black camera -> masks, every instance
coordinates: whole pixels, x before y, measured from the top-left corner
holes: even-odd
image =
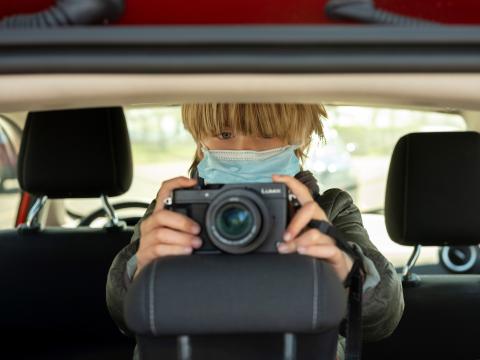
[[[202,229],[200,235],[204,244],[195,252],[216,252],[221,251],[232,254],[243,254],[251,252],[277,253],[276,243],[282,241],[283,233],[292,216],[298,204],[285,185],[276,183],[254,183],[250,184],[238,184],[208,185],[202,188],[182,189],[174,190],[172,197],[167,204],[167,209],[186,215],[201,225]]]

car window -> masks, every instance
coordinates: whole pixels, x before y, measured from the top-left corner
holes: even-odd
[[[154,199],[162,182],[172,177],[188,175],[188,169],[195,150],[195,145],[190,135],[184,130],[181,118],[180,107],[174,106],[146,108],[129,108],[125,109],[128,129],[131,143],[134,166],[134,175],[131,188],[126,194],[110,199],[112,204],[128,201],[141,201],[149,203]],[[100,199],[66,199],[65,205],[68,212],[73,216],[65,226],[74,226],[79,222],[77,218],[85,215],[101,207]],[[140,216],[145,212],[140,209],[131,209],[118,211],[119,216]],[[100,219],[92,226],[101,226],[105,223]]]
[[[0,116],[0,205],[0,229],[9,228],[14,227],[18,206],[20,199],[20,192],[17,177],[17,160],[21,137],[21,129],[6,117]]]
[[[309,168],[318,175],[319,181],[324,183],[324,188],[340,187],[349,191],[362,212],[362,219],[372,241],[387,258],[398,268],[406,263],[412,251],[411,247],[399,245],[390,240],[386,229],[383,212],[386,182],[390,160],[394,147],[400,137],[410,132],[465,131],[467,127],[464,118],[458,114],[454,113],[393,108],[346,106],[331,106],[327,108],[329,117],[326,125],[332,134],[327,133],[327,143],[325,147],[319,146],[313,150],[315,156],[310,157]],[[438,247],[424,247],[417,262],[417,269],[420,265],[424,272],[437,271],[438,257]],[[328,148],[328,142],[335,142],[335,152],[323,152],[323,148]]]
[[[362,212],[364,224],[370,235],[372,242],[398,267],[405,263],[411,252],[411,248],[397,245],[390,240],[386,231],[383,214],[383,208],[387,173],[391,154],[396,143],[401,136],[411,132],[452,131],[463,131],[467,129],[463,117],[455,113],[361,106],[331,106],[327,106],[328,118],[324,124],[326,142],[314,139],[304,166],[316,176],[322,190],[335,187],[348,191]],[[130,190],[126,194],[111,199],[112,204],[122,201],[143,201],[149,203],[154,199],[162,181],[178,176],[186,176],[195,151],[195,145],[191,137],[182,125],[180,108],[176,106],[145,108],[126,108],[126,116],[131,141],[134,164],[134,179]],[[100,207],[101,203],[99,199],[67,199],[66,206],[70,213],[79,216],[84,216]],[[437,248],[430,248],[423,251],[418,264],[432,264],[438,262]],[[142,208],[123,214],[120,209],[119,216],[143,215]],[[68,226],[74,226],[77,220],[72,218]],[[99,221],[96,226],[101,226],[105,222]]]

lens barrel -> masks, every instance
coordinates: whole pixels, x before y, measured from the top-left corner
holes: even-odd
[[[268,233],[268,229],[271,222],[268,209],[265,204],[263,198],[253,191],[245,189],[240,189],[232,188],[217,196],[210,205],[206,213],[206,229],[209,236],[214,245],[225,252],[233,254],[242,254],[250,252],[259,247],[264,241]]]
[[[255,225],[254,220],[254,216],[248,207],[241,203],[236,203],[232,202],[227,204],[219,209],[215,217],[216,228],[222,237],[234,242],[245,238],[253,229]]]

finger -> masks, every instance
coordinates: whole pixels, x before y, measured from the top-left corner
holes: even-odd
[[[306,255],[321,259],[324,259],[334,264],[335,264],[337,259],[341,256],[340,250],[335,245],[329,244],[327,245],[318,245],[303,247],[297,247],[297,251],[299,254]]]
[[[314,217],[316,210],[317,205],[312,199],[312,201],[305,203],[301,208],[297,210],[286,229],[283,238],[286,242],[290,241],[298,236],[298,235]]]
[[[293,243],[295,243],[296,247],[307,247],[317,245],[335,245],[334,240],[329,236],[322,233],[316,229],[309,229],[291,241]]]
[[[152,261],[157,258],[165,256],[174,255],[186,255],[191,254],[193,250],[192,247],[179,246],[175,245],[161,244],[159,245],[152,246],[137,254],[137,258],[144,260],[142,266],[144,266]]]
[[[296,252],[296,243],[291,241],[292,242],[281,242],[277,243],[277,249],[279,253],[283,254],[287,254]]]
[[[139,250],[136,255],[137,255],[137,273],[141,269],[147,265],[152,261],[160,257],[172,255],[187,255],[192,253],[193,249],[189,247],[175,245],[161,244],[159,245],[152,246],[143,250]]]
[[[273,175],[272,178],[273,182],[280,183],[287,185],[291,192],[295,195],[297,199],[302,205],[308,202],[313,200],[312,196],[308,188],[301,182],[295,178],[290,176],[284,175]]]
[[[314,257],[319,259],[323,259],[331,264],[334,270],[337,274],[341,281],[345,280],[352,268],[353,264],[353,260],[349,256],[334,245],[314,245],[316,246],[302,247],[298,247],[296,251],[300,254],[309,256]]]
[[[167,227],[176,230],[188,233],[195,235],[199,234],[201,229],[199,224],[198,224],[193,220],[185,215],[168,210],[159,210],[147,218],[141,223],[140,227],[140,231],[142,236],[146,235],[154,229],[160,227]]]
[[[156,200],[156,204],[153,212],[155,212],[163,209],[165,204],[164,203],[167,198],[171,196],[172,191],[179,188],[186,188],[194,186],[198,180],[189,178],[183,176],[181,177],[177,177],[163,182],[157,194]]]
[[[309,229],[295,238],[291,241],[287,242],[282,242],[277,245],[277,248],[279,252],[284,254],[289,253],[296,252],[298,247],[306,247],[316,245],[325,245],[334,244],[333,239],[326,235],[321,233],[316,229]]]
[[[150,232],[149,234],[142,238],[143,247],[149,247],[155,245],[165,244],[170,245],[175,245],[187,247],[199,248],[202,243],[201,239],[197,236],[163,227],[164,228],[157,228]]]

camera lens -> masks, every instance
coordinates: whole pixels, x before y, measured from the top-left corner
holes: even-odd
[[[205,222],[207,234],[213,245],[225,252],[232,254],[244,254],[252,251],[261,246],[267,235],[270,228],[270,219],[269,212],[261,196],[252,191],[242,188],[233,187],[223,191],[212,201],[205,214]]]
[[[244,238],[248,234],[250,233],[254,224],[253,221],[253,217],[250,211],[246,207],[239,203],[235,203],[231,204],[228,204],[219,209],[215,220],[216,226],[220,234],[221,235],[228,240],[233,241]]]

